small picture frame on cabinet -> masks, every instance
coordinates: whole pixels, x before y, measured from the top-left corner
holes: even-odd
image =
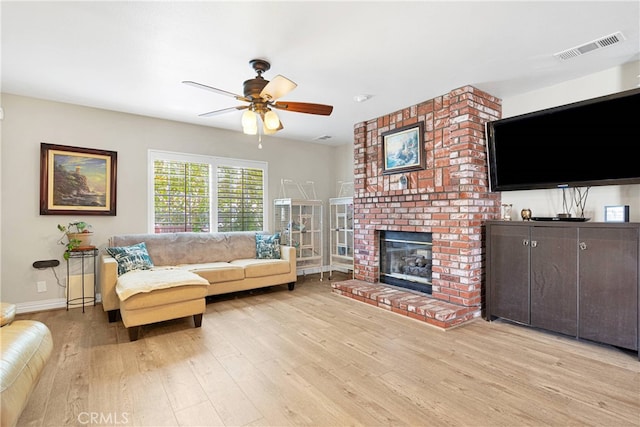
[[[612,206],[605,206],[605,222],[629,222],[629,205],[614,205]]]

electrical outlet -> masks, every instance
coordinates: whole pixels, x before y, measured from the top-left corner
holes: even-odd
[[[47,290],[47,288],[46,281],[38,281],[37,284],[37,292],[39,293],[46,292]]]

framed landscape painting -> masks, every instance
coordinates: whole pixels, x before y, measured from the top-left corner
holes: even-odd
[[[383,174],[390,174],[409,171],[424,169],[425,165],[425,159],[423,147],[423,141],[424,125],[422,121],[418,123],[406,126],[389,131],[382,134],[383,170]]]
[[[94,149],[41,143],[40,198],[40,215],[116,215],[116,178],[117,152]]]

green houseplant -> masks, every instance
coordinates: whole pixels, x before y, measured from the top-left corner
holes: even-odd
[[[57,228],[64,234],[59,238],[59,243],[65,246],[65,251],[63,256],[65,260],[68,260],[70,256],[70,252],[82,246],[88,246],[91,242],[92,233],[90,230],[93,226],[83,221],[71,221],[66,226],[58,223]]]

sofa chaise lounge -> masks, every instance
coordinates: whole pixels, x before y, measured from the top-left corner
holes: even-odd
[[[281,246],[277,237],[255,232],[236,232],[202,233],[180,232],[182,233],[116,235],[109,239],[109,245],[100,259],[100,286],[103,309],[108,313],[110,323],[115,321],[119,311],[124,324],[129,330],[130,340],[137,339],[139,326],[193,315],[195,326],[199,328],[206,305],[204,297],[277,285],[287,284],[289,289],[293,291],[297,279],[295,247]]]

